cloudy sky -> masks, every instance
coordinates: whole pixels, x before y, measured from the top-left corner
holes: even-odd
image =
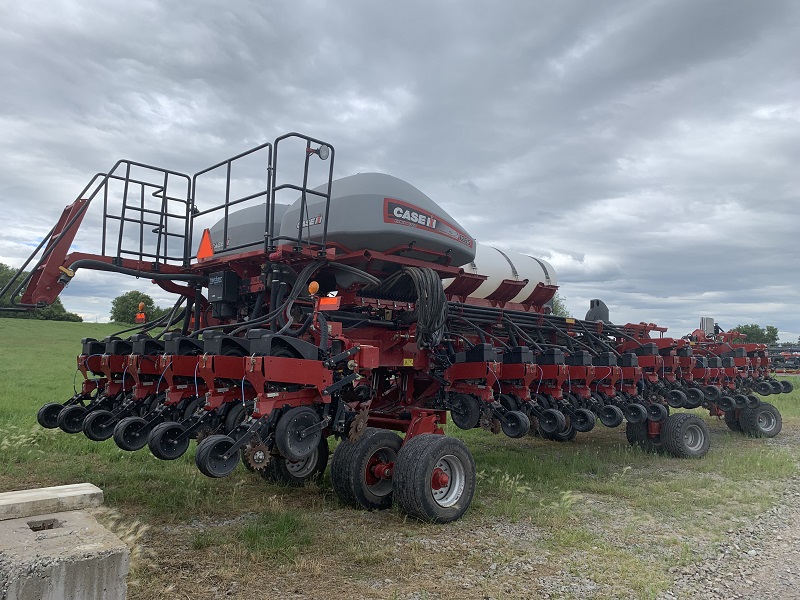
[[[658,322],[680,336],[696,328],[700,316],[714,316],[723,328],[750,322],[777,325],[785,342],[800,336],[799,176],[800,145],[800,4],[791,1],[685,0],[475,2],[471,1],[221,2],[155,0],[123,3],[101,0],[0,2],[0,204],[3,214],[0,262],[18,266],[94,173],[110,168],[118,158],[128,158],[190,173],[288,131],[300,131],[330,141],[336,149],[336,176],[378,170],[407,180],[442,205],[479,241],[545,258],[555,266],[568,309],[582,317],[592,297],[606,300],[614,322]],[[91,320],[107,320],[111,298],[136,287],[167,303],[147,281],[82,272],[62,295],[65,306]]]

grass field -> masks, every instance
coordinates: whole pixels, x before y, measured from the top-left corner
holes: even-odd
[[[80,337],[103,337],[120,328],[113,325],[0,319],[0,491],[87,481],[103,488],[109,513],[106,518],[136,549],[130,598],[293,597],[438,598],[615,597],[652,598],[671,584],[671,567],[688,564],[710,554],[729,529],[738,528],[777,502],[787,480],[796,474],[800,424],[800,392],[769,397],[784,415],[783,433],[773,440],[748,439],[728,431],[722,421],[705,416],[712,432],[712,448],[705,460],[685,461],[649,455],[627,445],[623,429],[598,429],[564,445],[531,437],[514,441],[479,430],[466,432],[450,427],[447,432],[468,442],[480,473],[475,501],[463,520],[448,526],[433,526],[410,521],[397,510],[369,514],[341,507],[326,478],[321,485],[294,490],[271,485],[240,467],[230,477],[215,481],[202,476],[194,465],[193,448],[179,460],[162,463],[145,450],[134,453],[121,452],[111,440],[99,444],[58,430],[42,430],[36,423],[36,411],[44,402],[65,400],[72,395]]]

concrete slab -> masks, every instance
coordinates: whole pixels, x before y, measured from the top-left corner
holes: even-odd
[[[0,520],[13,519],[48,513],[79,510],[98,506],[103,503],[103,493],[101,489],[89,483],[76,484],[41,488],[0,493]]]
[[[125,599],[127,590],[126,581],[129,564],[129,551],[126,545],[115,535],[103,527],[88,513],[80,511],[68,511],[0,521],[0,600],[66,600]]]

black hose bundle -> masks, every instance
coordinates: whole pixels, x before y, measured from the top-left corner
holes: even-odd
[[[414,297],[415,310],[407,315],[406,320],[417,324],[416,336],[418,348],[423,349],[437,347],[442,339],[447,318],[447,301],[441,279],[435,271],[429,268],[411,267],[405,267],[385,280],[376,291],[377,294],[388,294]]]

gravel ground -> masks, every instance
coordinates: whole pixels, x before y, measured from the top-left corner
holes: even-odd
[[[676,598],[687,599],[729,599],[744,598],[777,599],[800,598],[800,478],[794,477],[789,481],[780,503],[738,530],[728,529],[729,537],[715,548],[715,554],[693,565],[673,570],[677,575],[674,587],[668,592],[660,596],[660,600]]]

